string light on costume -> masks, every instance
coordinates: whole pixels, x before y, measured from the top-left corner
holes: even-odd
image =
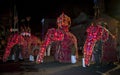
[[[31,30],[30,27],[25,27],[23,28],[22,26],[21,31],[21,35],[24,36],[29,36],[30,38],[31,34]]]
[[[26,36],[31,36],[31,33],[27,32],[22,32],[21,35]]]
[[[10,38],[8,38],[8,42],[7,47],[5,50],[5,53],[3,57],[3,61],[6,61],[8,57],[10,54],[11,49],[14,45],[18,43],[18,34],[15,34],[12,39],[12,36],[10,40]]]
[[[29,47],[27,46],[29,48],[32,48],[30,47],[32,42],[34,45],[34,46],[39,43],[41,44],[41,42],[37,37],[30,34],[31,35],[28,34],[26,34],[30,36],[30,38],[25,39],[24,36],[22,36],[18,33],[14,33],[16,34],[10,36],[7,41],[8,41],[7,44],[7,48],[6,46],[5,52],[3,58],[4,63],[5,62],[9,56],[10,54],[11,49],[14,45],[19,44],[23,46],[23,55],[24,53],[24,49],[26,49],[26,43],[26,41],[28,45],[29,43]],[[25,32],[23,35],[25,34],[26,36]],[[27,41],[28,40],[30,41]],[[29,49],[29,50],[30,50],[31,49]]]
[[[108,31],[103,27],[99,25],[93,26],[95,25],[91,25],[87,30],[87,37],[86,41],[84,45],[84,52],[85,64],[88,65],[89,65],[90,58],[92,54],[93,49],[97,40],[101,40],[100,39],[104,42],[108,39],[109,35]]]
[[[60,28],[64,26],[66,26],[70,27],[71,23],[71,21],[70,17],[69,17],[63,13],[57,18],[57,24],[59,28],[60,26]]]
[[[37,63],[39,63],[43,61],[44,53],[48,45],[53,41],[58,41],[63,40],[64,36],[63,32],[59,30],[57,30],[53,28],[51,29],[49,29],[47,35],[46,33],[46,37],[43,43],[42,44],[40,51],[37,58]]]
[[[70,17],[69,17],[63,13],[57,18],[57,21],[58,29],[53,28],[49,29],[46,35],[45,34],[45,39],[43,43],[42,44],[41,48],[36,61],[37,63],[41,63],[42,59],[43,61],[44,53],[47,47],[51,42],[56,41],[61,41],[65,38],[67,38],[63,36],[66,36],[63,34],[66,34],[62,32],[68,31],[68,27],[69,28],[71,24],[71,20]],[[66,46],[66,45],[67,44],[63,45]]]

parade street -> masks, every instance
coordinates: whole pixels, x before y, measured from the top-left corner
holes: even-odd
[[[0,0],[0,56],[0,75],[120,75],[120,0],[68,0],[70,1],[64,0],[10,0]]]
[[[120,65],[118,64],[114,65],[116,64],[104,64],[97,66],[93,64],[88,67],[82,67],[82,64],[80,59],[79,62],[75,64],[67,64],[56,62],[54,60],[52,56],[47,56],[44,58],[44,62],[40,64],[37,64],[33,62],[23,62],[23,61],[16,63],[18,62],[11,62],[1,63],[0,66],[1,66],[0,71],[0,75],[119,75],[120,73]]]

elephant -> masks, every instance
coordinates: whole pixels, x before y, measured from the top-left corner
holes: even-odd
[[[34,55],[33,52],[34,52],[33,49],[34,51],[36,47],[39,51],[40,44],[41,46],[41,41],[37,36],[33,35],[30,33],[25,32],[23,33],[15,33],[9,36],[7,42],[7,43],[3,57],[3,61],[6,62],[11,54],[11,53],[15,53],[16,56],[16,54],[16,52],[20,52],[21,53],[17,53],[18,54],[20,54],[22,59],[27,60],[28,60],[30,55]],[[19,50],[19,45],[21,49],[20,51],[16,51],[18,50]],[[16,50],[15,48],[16,46]],[[18,58],[18,55],[17,56]]]
[[[39,63],[43,62],[44,54],[49,45],[53,44],[52,43],[56,44],[54,46],[55,51],[54,54],[55,61],[62,63],[72,63],[76,63],[78,56],[77,41],[76,37],[69,31],[69,28],[71,23],[70,16],[69,18],[66,14],[63,13],[57,18],[57,22],[58,28],[52,28],[48,29],[47,33],[46,34],[45,38],[41,46],[41,48],[37,57],[37,58],[36,62]],[[72,58],[71,60],[71,56],[75,56],[74,60],[76,61],[72,62],[71,62]]]
[[[108,29],[103,26],[99,24],[95,25],[93,22],[87,29],[86,32],[87,30],[87,36],[86,40],[84,44],[84,48],[83,53],[84,51],[84,56],[83,56],[84,58],[85,66],[89,66],[92,59],[90,59],[94,56],[95,59],[93,59],[99,62],[115,62],[117,59],[116,48],[115,39],[113,35],[112,35]],[[95,53],[97,56],[97,58],[96,59]],[[99,57],[101,58],[97,59]]]

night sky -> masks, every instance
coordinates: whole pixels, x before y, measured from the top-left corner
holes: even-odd
[[[40,29],[38,28],[41,28],[41,19],[44,18],[55,19],[63,12],[72,18],[74,18],[79,15],[81,11],[83,11],[89,14],[92,14],[93,12],[93,0],[0,0],[1,1],[0,3],[3,11],[4,10],[5,10],[9,8],[10,10],[14,11],[15,9],[14,10],[14,5],[16,5],[16,8],[17,14],[19,18],[19,20],[23,19],[28,16],[31,16],[31,26],[34,30],[39,31]],[[14,12],[13,14],[15,14]],[[77,9],[74,9],[75,8]]]
[[[93,1],[95,0],[0,0],[0,14],[3,13],[5,13],[5,10],[8,10],[8,8],[14,10],[13,7],[14,9],[14,5],[16,5],[16,8],[19,18],[23,18],[27,16],[30,16],[37,19],[44,18],[54,18],[58,17],[61,13],[63,11],[67,13],[67,15],[69,15],[70,17],[74,17],[78,16],[74,13],[72,12],[75,12],[73,8],[79,9],[79,11],[83,11],[87,13],[89,15],[93,15],[94,11],[93,10],[94,3]],[[108,12],[112,11],[113,9],[114,11],[117,10],[116,8],[120,7],[120,0],[105,0],[105,4]],[[78,10],[75,11],[78,12]]]
[[[27,16],[31,16],[31,23],[32,21],[31,25],[33,29],[39,30],[42,17],[43,18],[51,18],[55,19],[63,12],[64,12],[69,16],[72,18],[74,18],[78,16],[82,11],[86,13],[91,16],[93,16],[94,12],[93,5],[94,7],[94,3],[93,0],[0,0],[0,15],[7,12],[8,8],[10,10],[14,10],[14,5],[16,5],[16,8],[17,14],[19,18],[19,20],[20,20],[26,17]],[[117,7],[116,4],[120,3],[120,1],[118,0],[105,0],[105,5],[107,5],[105,9],[108,10],[105,12],[112,14],[110,13],[115,13],[112,11],[115,11]],[[118,14],[118,11],[117,12]]]
[[[82,9],[88,10],[89,11],[92,6],[93,9],[93,0],[0,0],[0,7],[1,11],[2,11],[9,8],[13,9],[13,5],[16,5],[17,9],[17,13],[18,12],[20,16],[24,16],[31,15],[33,16],[37,15],[43,17],[47,17],[47,16],[51,17],[54,16],[55,18],[56,14],[58,16],[57,14],[64,10],[66,10],[68,13],[68,11],[73,9],[70,7],[78,7]]]
[[[88,13],[88,14],[92,14],[93,12],[93,0],[75,0],[77,1],[73,0],[16,0],[15,2],[18,14],[19,14],[20,18],[24,18],[26,16],[31,16],[36,22],[36,23],[38,22],[39,23],[42,18],[52,18],[56,19],[62,12],[64,12],[69,16],[72,18],[73,16],[73,18],[79,15],[73,13],[74,9],[72,9],[76,7],[81,10],[78,11],[84,11]],[[37,21],[38,20],[40,21]]]

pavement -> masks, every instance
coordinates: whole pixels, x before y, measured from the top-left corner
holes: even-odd
[[[29,61],[23,62],[25,61],[17,62],[10,61],[3,63],[2,61],[0,64],[0,75],[120,75],[120,64],[102,64],[98,66],[97,66],[93,64],[92,64],[88,67],[82,67],[81,59],[80,61],[75,64],[64,63],[60,63],[55,61],[54,60],[52,56],[47,56],[44,58],[44,62],[40,64],[36,64],[35,62],[27,62]]]

